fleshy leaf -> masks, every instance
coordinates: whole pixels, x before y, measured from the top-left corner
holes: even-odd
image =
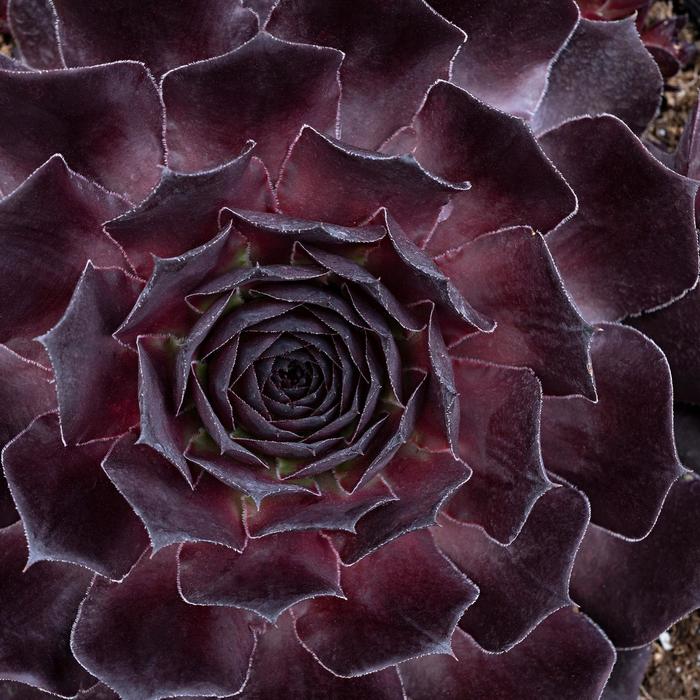
[[[617,650],[617,658],[610,677],[600,700],[638,700],[640,688],[651,657],[651,647],[648,646],[632,650]]]
[[[18,53],[26,64],[32,68],[45,70],[50,69],[59,69],[64,67],[63,59],[58,37],[55,27],[56,17],[55,10],[51,0],[12,0],[7,6],[9,30],[17,46]]]
[[[17,512],[14,502],[10,493],[8,484],[3,474],[0,477],[0,527],[6,527],[18,521],[20,516]]]
[[[534,113],[545,89],[551,64],[577,24],[578,14],[574,1],[545,0],[534,3],[524,3],[519,0],[510,0],[495,2],[462,2],[458,0],[430,0],[432,6],[445,17],[467,32],[468,40],[458,53],[452,68],[452,81],[487,103],[501,110],[527,119]]]
[[[104,229],[123,246],[131,263],[142,276],[149,277],[154,266],[153,255],[159,258],[173,258],[204,244],[219,232],[218,218],[220,209],[226,205],[258,209],[266,212],[274,207],[274,200],[267,174],[262,163],[251,155],[250,148],[237,158],[213,170],[190,174],[177,173],[167,168],[163,170],[160,182],[151,195],[135,209],[108,223]]]
[[[169,393],[168,374],[172,375],[172,361],[168,354],[165,342],[160,338],[142,336],[138,339],[139,369],[139,387],[140,433],[138,444],[147,445],[157,451],[177,468],[190,484],[192,480],[191,473],[183,454],[188,440],[186,417],[176,415]]]
[[[449,183],[426,172],[411,155],[395,156],[357,149],[325,136],[312,128],[305,127],[294,144],[284,166],[277,188],[280,208],[285,214],[327,221],[345,226],[358,226],[370,220],[379,208],[386,207],[401,225],[412,240],[419,242],[427,238],[439,217],[441,211],[455,193],[468,189],[469,183]]]
[[[336,554],[327,540],[318,532],[287,532],[249,540],[244,551],[239,554],[230,549],[210,544],[183,544],[179,556],[179,586],[184,599],[192,605],[234,607],[253,611],[273,623],[284,610],[304,600],[321,596],[343,596],[339,581],[339,566]]]
[[[4,54],[0,54],[0,70],[25,71],[31,70],[29,67],[19,61],[8,56]]]
[[[235,249],[239,243],[226,228],[217,236],[204,244],[181,255],[169,258],[156,258],[152,274],[131,312],[114,335],[124,342],[135,343],[137,336],[156,333],[186,333],[196,318],[193,309],[186,304],[185,297],[211,275],[215,275],[233,257]]]
[[[226,273],[214,277],[198,287],[187,296],[187,302],[196,309],[203,297],[237,289],[245,285],[259,281],[260,282],[303,282],[320,278],[326,273],[322,268],[311,265],[255,265],[251,267],[235,268]],[[218,342],[206,343],[209,348],[209,352],[220,347],[219,338]],[[241,326],[238,331],[242,331],[245,326]],[[244,238],[248,238],[248,232]],[[246,251],[248,249],[246,240]]]
[[[437,255],[495,229],[526,224],[542,231],[550,230],[575,209],[576,201],[574,194],[543,153],[532,134],[522,121],[487,106],[454,85],[440,81],[432,87],[412,124],[412,152],[419,163],[431,172],[451,182],[470,181],[471,189],[454,197],[448,209],[449,215],[439,222],[426,245],[430,252]]]
[[[191,444],[185,454],[187,458],[218,479],[231,487],[244,492],[252,499],[257,507],[266,498],[277,495],[288,494],[294,494],[309,490],[299,485],[277,479],[274,473],[261,466],[256,468],[246,463],[242,463],[229,455],[224,455],[198,450],[195,444]]]
[[[353,677],[379,670],[421,654],[449,653],[451,637],[458,620],[477,595],[477,589],[440,555],[427,532],[414,532],[397,539],[350,567],[342,567],[341,586],[348,599],[322,598],[304,604],[296,622],[297,632],[302,642],[326,668],[336,675]]]
[[[36,419],[30,426],[7,445],[2,454],[4,470],[26,532],[29,548],[29,564],[44,561],[64,561],[81,565],[112,579],[124,577],[148,544],[143,527],[129,506],[100,469],[100,463],[110,445],[105,442],[96,442],[81,446],[64,446],[60,438],[58,418],[55,414],[47,414]]]
[[[297,639],[291,614],[287,613],[280,617],[276,626],[269,625],[258,639],[250,676],[240,696],[240,700],[272,700],[283,697],[310,700],[355,700],[369,698],[376,700],[403,700],[404,696],[400,680],[394,668],[355,678],[341,678],[329,672],[314,659],[301,645]]]
[[[63,439],[70,444],[119,435],[138,422],[137,377],[137,354],[111,337],[127,315],[142,288],[142,283],[119,269],[96,269],[89,261],[77,285],[70,303],[61,319],[41,340],[49,353],[54,371]]]
[[[375,225],[356,227],[339,226],[321,222],[293,218],[277,214],[234,209],[223,211],[224,216],[230,216],[235,229],[241,232],[250,243],[252,259],[264,263],[287,263],[290,259],[294,242],[309,243],[326,246],[337,246],[357,244],[370,244],[382,239],[387,234],[383,226]]]
[[[700,553],[700,544],[696,535],[700,526],[700,479],[689,475],[676,482],[669,493],[657,522],[648,537],[636,542],[627,541],[593,525],[586,534],[574,568],[571,584],[571,597],[599,623],[617,647],[638,647],[648,644],[672,624],[700,605],[700,568],[697,564]]]
[[[7,193],[12,190],[53,154],[61,152],[70,167],[107,188],[134,201],[142,200],[157,182],[163,155],[161,139],[161,105],[154,80],[142,64],[124,61],[100,66],[58,71],[22,72],[0,71],[0,117],[3,127],[0,137],[0,191]]]
[[[52,385],[50,372],[37,365],[26,360],[10,350],[5,345],[0,345],[0,404],[3,408],[0,418],[0,449],[38,416],[54,409],[56,404],[55,391]],[[1,527],[10,523],[0,523]]]
[[[636,330],[613,324],[603,324],[592,342],[592,362],[599,401],[593,403],[582,397],[545,397],[542,416],[542,445],[545,467],[583,491],[590,498],[593,522],[631,539],[645,537],[654,524],[667,492],[682,470],[674,447],[671,379],[666,359],[656,346]]]
[[[482,530],[472,525],[462,525],[443,519],[438,527],[432,529],[435,542],[444,554],[479,587],[480,593],[476,602],[466,611],[459,624],[485,651],[502,652],[522,641],[545,617],[570,603],[568,584],[577,551],[589,521],[589,506],[581,494],[567,487],[557,487],[551,489],[537,501],[517,538],[509,546],[504,546],[488,537]]]
[[[27,684],[10,681],[0,681],[0,695],[5,700],[55,700],[56,695],[39,689]],[[80,700],[88,698],[92,700],[93,696],[85,694],[80,694]],[[118,700],[114,695],[105,700]],[[102,699],[95,695],[96,700],[102,700]]]
[[[318,529],[354,531],[359,520],[380,506],[396,499],[390,488],[382,480],[378,479],[351,494],[347,493],[331,479],[322,481],[319,494],[296,494],[280,495],[268,500],[256,511],[246,510],[246,527],[251,536],[258,537],[284,531]]]
[[[386,210],[382,209],[375,219],[383,223],[387,233],[386,237],[369,251],[364,265],[379,279],[390,285],[392,289],[406,305],[415,304],[419,302],[431,301],[435,304],[437,315],[453,322],[456,320],[461,333],[476,329],[489,332],[494,329],[495,325],[492,320],[485,317],[470,306],[447,276],[436,265],[431,254],[420,249],[414,242],[410,240],[398,223]],[[391,272],[399,266],[404,268],[399,284],[393,284]]]
[[[70,631],[80,603],[93,575],[83,568],[62,563],[39,562],[25,571],[27,549],[21,523],[0,530],[0,615],[3,622],[0,628],[0,678],[17,681],[64,696],[73,696],[81,688],[88,688],[94,682],[72,655],[69,648]],[[35,691],[23,687],[16,696],[17,700],[28,700],[25,695]]]
[[[173,465],[152,449],[143,445],[136,445],[134,435],[128,434],[117,441],[105,458],[102,464],[104,471],[146,526],[153,549],[157,551],[171,544],[186,541],[207,541],[242,550],[246,539],[242,521],[240,494],[205,473],[199,477],[194,488],[190,487]]]
[[[542,133],[574,118],[586,115],[612,114],[620,118],[636,133],[641,133],[655,114],[660,102],[663,80],[656,63],[641,42],[633,17],[617,21],[601,22],[582,19],[552,68],[547,89],[532,120],[532,126],[537,133]]]
[[[375,149],[397,129],[408,122],[418,108],[429,85],[438,77],[448,77],[451,60],[465,39],[463,32],[443,19],[423,0],[405,0],[401,3],[382,3],[375,0],[314,0],[301,3],[290,0],[281,0],[275,8],[267,26],[270,32],[285,39],[334,47],[345,53],[340,74],[342,86],[340,117],[341,137],[345,142],[361,148]]]
[[[151,558],[144,556],[121,585],[96,578],[80,608],[71,639],[72,651],[81,664],[107,685],[115,690],[123,700],[157,700],[173,695],[229,695],[237,693],[245,683],[254,646],[254,637],[243,612],[226,608],[191,606],[182,600],[177,589],[177,564],[175,548],[167,548]]]
[[[242,0],[242,4],[255,12],[259,19],[259,24],[261,29],[264,27],[275,4],[276,4],[277,0]]]
[[[413,700],[432,700],[438,687],[444,700],[462,700],[467,687],[469,700],[492,700],[496,698],[517,698],[521,700],[598,700],[615,660],[615,651],[603,634],[583,615],[570,608],[565,608],[548,617],[523,642],[504,654],[493,654],[485,652],[461,630],[456,631],[453,641],[453,652],[456,657],[445,655],[422,657],[401,665],[399,669],[407,694]]]
[[[700,405],[700,345],[697,340],[700,336],[700,286],[696,286],[680,299],[662,309],[628,320],[630,324],[658,343],[668,360],[672,372],[674,387],[674,396],[678,400]]]
[[[446,512],[456,520],[481,526],[491,537],[507,545],[516,537],[535,502],[548,487],[549,481],[544,472],[539,438],[542,397],[540,385],[531,370],[491,365],[478,361],[457,358],[452,361],[461,409],[460,427],[458,443],[459,453],[473,471],[471,479],[455,493],[446,506]]]
[[[102,683],[97,683],[79,697],[79,700],[120,700],[119,696],[112,690]]]
[[[0,340],[5,341],[14,337],[33,336],[46,331],[60,318],[88,259],[101,266],[122,265],[123,257],[116,245],[101,230],[102,222],[126,210],[125,202],[88,182],[69,169],[61,156],[54,156],[35,172],[16,190],[0,202],[0,294],[3,300],[3,312],[0,321]]]
[[[591,322],[616,320],[651,309],[675,299],[693,286],[698,276],[698,244],[694,220],[694,202],[697,184],[668,170],[655,159],[621,121],[610,115],[572,121],[545,135],[540,141],[545,151],[574,189],[579,200],[578,212],[547,236],[547,242],[567,289],[584,317]]]
[[[514,227],[487,235],[439,257],[437,263],[470,303],[496,320],[497,326],[493,334],[471,334],[455,348],[455,355],[467,356],[487,361],[533,369],[542,383],[544,392],[557,395],[577,393],[593,398],[595,394],[589,367],[589,345],[593,330],[581,317],[570,301],[542,236],[525,227]]]
[[[178,413],[182,410],[190,377],[192,375],[193,384],[200,384],[195,371],[195,357],[200,346],[220,318],[232,300],[233,293],[228,293],[215,298],[213,302],[191,326],[186,336],[179,342],[175,355],[175,375],[172,383],[174,404]],[[200,416],[204,419],[203,411],[200,406],[199,393],[203,402],[209,402],[201,387],[194,387],[195,399]],[[210,426],[205,423],[205,428],[211,433]]]
[[[398,451],[411,437],[414,433],[418,414],[424,403],[426,376],[421,372],[415,372],[411,381],[412,386],[405,404],[405,408],[402,412],[395,414],[385,421],[381,418],[374,424],[380,426],[375,439],[377,446],[376,451],[370,449],[352,465],[351,471],[344,476],[341,482],[344,487],[353,491],[363,487],[373,479],[388,464]],[[367,432],[371,432],[371,427]]]
[[[337,533],[333,539],[342,561],[347,565],[351,565],[391,541],[409,532],[433,525],[442,504],[455,490],[470,477],[470,469],[462,462],[454,458],[449,451],[432,452],[408,443],[399,451],[382,471],[382,475],[388,482],[398,498],[371,511],[358,521],[354,534]]]
[[[288,149],[302,125],[309,124],[324,132],[335,133],[340,88],[337,75],[343,55],[334,49],[282,41],[262,32],[242,46],[225,55],[180,68],[168,73],[163,80],[163,97],[166,108],[166,136],[169,166],[179,171],[190,172],[211,168],[230,160],[233,154],[240,152],[248,139],[257,141],[257,151],[275,180]]]
[[[309,245],[305,245],[301,247],[314,261],[342,279],[358,285],[380,306],[383,307],[384,315],[389,317],[407,330],[417,331],[423,327],[404,306],[400,304],[393,294],[378,278],[369,273],[365,267],[345,257]],[[358,312],[372,328],[378,325],[374,320],[374,315],[364,303],[362,308],[357,308]],[[383,327],[377,331],[381,333],[387,321],[378,321]],[[360,302],[351,294],[355,307]]]
[[[159,0],[144,3],[139,0],[99,1],[87,5],[79,0],[52,0],[59,18],[58,29],[62,45],[62,52],[67,66],[81,66],[107,63],[123,59],[132,59],[144,62],[157,78],[169,69],[233,50],[252,37],[257,31],[257,20],[253,12],[234,0],[217,0],[203,3],[199,0],[187,0],[179,3],[175,12],[169,0]]]

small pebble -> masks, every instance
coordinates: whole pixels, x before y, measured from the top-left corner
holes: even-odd
[[[668,651],[672,650],[673,646],[671,642],[671,638],[669,632],[664,632],[659,636],[659,640],[664,650]]]

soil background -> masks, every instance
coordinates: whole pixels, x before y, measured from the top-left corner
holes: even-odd
[[[654,642],[651,661],[640,692],[640,700],[700,700],[700,612],[696,612],[672,627],[662,641]]]

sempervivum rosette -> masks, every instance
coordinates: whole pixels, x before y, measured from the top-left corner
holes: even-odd
[[[697,246],[692,137],[679,175],[650,155],[638,137],[656,111],[663,79],[630,18],[583,19],[571,0],[486,2],[345,0],[143,1],[10,0],[7,13],[17,56],[0,58],[0,384],[3,479],[0,495],[0,691],[4,697],[154,700],[173,697],[589,700],[634,698],[650,641],[700,602],[700,480],[680,462],[674,441],[673,398],[697,402]],[[681,444],[689,468],[698,466],[695,413],[682,407]]]

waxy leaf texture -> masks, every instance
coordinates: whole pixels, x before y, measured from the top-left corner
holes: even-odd
[[[394,0],[0,0],[0,27],[13,37],[13,55],[0,57],[0,699],[145,700],[235,698],[250,700],[635,700],[653,639],[700,604],[700,304],[696,197],[700,180],[700,116],[692,115],[676,154],[653,151],[640,135],[657,112],[664,82],[691,54],[678,36],[683,20],[644,25],[645,0]]]

